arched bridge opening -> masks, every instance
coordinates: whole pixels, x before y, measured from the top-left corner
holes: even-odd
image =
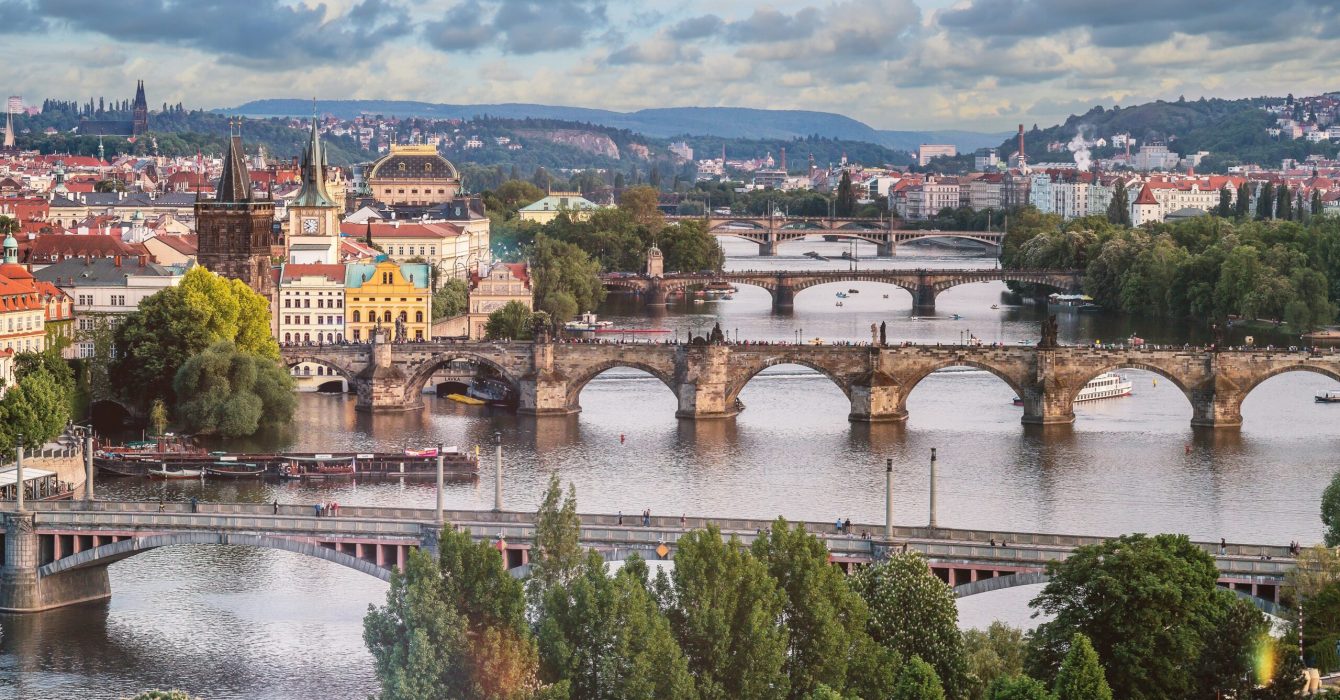
[[[588,402],[593,406],[605,407],[621,411],[626,410],[630,402],[654,411],[658,403],[678,408],[678,389],[674,376],[665,368],[631,359],[606,360],[585,368],[567,383],[566,403],[568,412],[575,413],[583,410],[581,398],[584,391],[594,381],[599,389],[588,395]],[[658,384],[670,390],[668,396],[659,390]]]
[[[981,421],[983,428],[1005,421],[1017,420],[1026,397],[1022,367],[1003,367],[987,362],[960,357],[951,357],[926,364],[902,380],[896,413],[903,418],[915,415],[926,421],[948,420],[955,429],[968,429],[973,422]],[[970,411],[962,410],[966,406],[972,406]]]
[[[440,397],[455,393],[449,389],[463,388],[465,394],[472,386],[479,388],[476,392],[500,403],[514,404],[518,401],[521,391],[519,382],[508,370],[490,358],[472,353],[452,353],[437,356],[412,368],[405,385],[406,399],[410,400],[418,397],[430,388]],[[473,368],[472,375],[469,368]]]

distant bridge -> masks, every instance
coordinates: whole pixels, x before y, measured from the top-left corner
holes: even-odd
[[[107,565],[162,546],[220,544],[278,549],[330,561],[385,580],[393,569],[402,568],[411,549],[437,550],[440,528],[434,510],[341,506],[337,517],[316,517],[311,506],[279,505],[245,503],[201,503],[195,508],[181,502],[68,501],[31,503],[33,510],[3,512],[2,565],[0,569],[0,611],[33,612],[111,596]],[[933,572],[961,596],[1036,582],[1047,561],[1064,560],[1075,547],[1103,541],[1096,537],[896,526],[891,540],[882,540],[883,526],[855,525],[849,533],[834,533],[832,523],[805,523],[806,529],[822,538],[830,553],[830,561],[845,570],[886,557],[893,550],[910,550],[924,553]],[[672,557],[679,537],[711,523],[748,545],[772,521],[729,518],[688,518],[654,517],[646,528],[630,516],[622,525],[616,515],[581,515],[581,543],[617,560],[636,552],[647,559],[663,558],[657,549],[663,543]],[[1216,557],[1220,585],[1268,601],[1278,602],[1280,583],[1294,564],[1284,547],[1233,544],[1220,556],[1217,543],[1200,543],[1200,547]],[[443,521],[499,545],[509,569],[526,565],[534,535],[535,513],[445,510]],[[858,536],[862,529],[871,532],[873,540]]]
[[[602,275],[602,282],[607,289],[630,291],[642,294],[649,305],[664,305],[670,294],[695,286],[718,281],[762,287],[770,292],[775,308],[793,307],[796,294],[812,286],[840,282],[875,282],[897,286],[911,293],[916,309],[933,309],[939,293],[955,286],[980,282],[1007,281],[1033,284],[1053,288],[1065,293],[1077,293],[1082,290],[1083,270],[1009,270],[989,269],[906,269],[789,271],[730,271],[717,274],[681,273],[655,277],[615,273]]]
[[[1003,241],[1004,231],[961,231],[905,229],[895,228],[893,219],[886,218],[731,215],[712,214],[707,216],[666,216],[668,222],[689,221],[703,221],[711,234],[740,238],[758,244],[760,256],[775,256],[780,244],[818,234],[875,243],[878,257],[890,257],[894,255],[898,244],[935,238],[949,238],[971,241],[999,249]]]

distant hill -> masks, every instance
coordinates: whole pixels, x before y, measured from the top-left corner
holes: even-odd
[[[346,119],[364,114],[445,119],[469,119],[484,115],[509,119],[550,119],[585,123],[627,130],[657,138],[670,138],[687,135],[766,140],[804,138],[812,136],[876,144],[895,150],[912,150],[922,143],[948,143],[967,150],[999,144],[1006,134],[959,131],[922,132],[877,130],[862,122],[839,114],[812,111],[711,107],[689,107],[646,109],[628,113],[597,109],[518,103],[457,105],[410,101],[380,100],[328,100],[317,103],[318,112]],[[312,104],[308,99],[266,99],[248,102],[225,112],[255,116],[298,116],[311,114]]]

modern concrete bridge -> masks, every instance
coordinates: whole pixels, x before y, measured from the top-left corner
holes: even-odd
[[[289,551],[337,563],[385,580],[413,548],[436,549],[440,528],[435,510],[402,508],[340,507],[338,517],[315,517],[312,506],[281,506],[278,513],[268,504],[200,503],[196,512],[186,503],[98,501],[36,502],[30,510],[3,512],[3,564],[0,568],[0,611],[33,612],[111,596],[107,565],[162,546],[216,544],[253,546]],[[923,552],[934,572],[961,595],[1038,582],[1046,562],[1064,559],[1075,547],[1102,541],[1096,537],[895,526],[892,540],[881,540],[883,526],[853,525],[849,534],[835,533],[831,523],[804,523],[827,544],[832,562],[846,570],[875,561],[898,549]],[[635,552],[648,559],[672,557],[679,536],[713,524],[748,545],[771,521],[746,519],[653,517],[648,527],[629,516],[621,525],[616,515],[582,515],[582,544],[617,560]],[[1219,556],[1217,543],[1200,544],[1217,559],[1221,585],[1269,601],[1278,601],[1280,583],[1294,564],[1284,547],[1232,544]],[[534,534],[534,513],[448,510],[441,515],[451,527],[468,528],[476,538],[490,540],[503,551],[508,568],[526,565]]]
[[[1309,371],[1340,381],[1340,355],[1330,350],[1314,353],[1277,350],[1217,351],[1201,349],[914,345],[899,346],[712,343],[699,339],[690,344],[510,342],[414,343],[288,347],[281,349],[285,364],[314,363],[348,379],[357,392],[360,410],[395,411],[421,408],[423,386],[437,369],[457,360],[488,368],[519,396],[519,412],[532,415],[564,415],[579,412],[581,390],[596,376],[616,366],[642,370],[657,378],[677,397],[676,417],[692,420],[732,418],[741,410],[740,392],[761,370],[786,363],[812,368],[830,379],[850,400],[849,420],[856,422],[893,422],[907,420],[907,396],[933,371],[960,365],[985,370],[1005,381],[1023,401],[1023,424],[1072,424],[1074,398],[1089,380],[1109,370],[1144,369],[1166,378],[1182,391],[1193,408],[1192,426],[1210,428],[1239,428],[1242,402],[1260,382],[1286,371]]]
[[[666,216],[668,222],[689,221],[700,221],[705,223],[709,232],[716,235],[737,237],[758,244],[760,256],[775,256],[780,244],[819,234],[876,243],[878,257],[889,257],[895,255],[897,244],[933,238],[952,238],[971,241],[999,248],[1005,234],[1000,231],[961,231],[900,229],[894,227],[894,220],[886,218],[725,215],[712,214],[707,216]]]
[[[769,291],[775,308],[793,307],[795,297],[799,292],[817,285],[842,282],[875,282],[897,286],[910,292],[917,309],[933,309],[939,293],[956,286],[981,282],[1008,281],[1046,286],[1065,293],[1077,293],[1082,290],[1083,272],[1066,270],[940,269],[885,269],[878,270],[750,271],[733,271],[714,274],[672,274],[654,277],[616,273],[603,275],[601,280],[607,289],[628,291],[641,294],[648,305],[664,305],[669,295],[691,287],[717,281],[761,287]]]

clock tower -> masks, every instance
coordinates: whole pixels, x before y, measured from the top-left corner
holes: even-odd
[[[302,181],[300,190],[288,206],[289,221],[286,258],[289,263],[308,263],[335,264],[339,262],[339,222],[342,206],[333,201],[325,186],[326,158],[320,142],[317,120],[313,117],[309,144],[304,149],[301,170]]]

